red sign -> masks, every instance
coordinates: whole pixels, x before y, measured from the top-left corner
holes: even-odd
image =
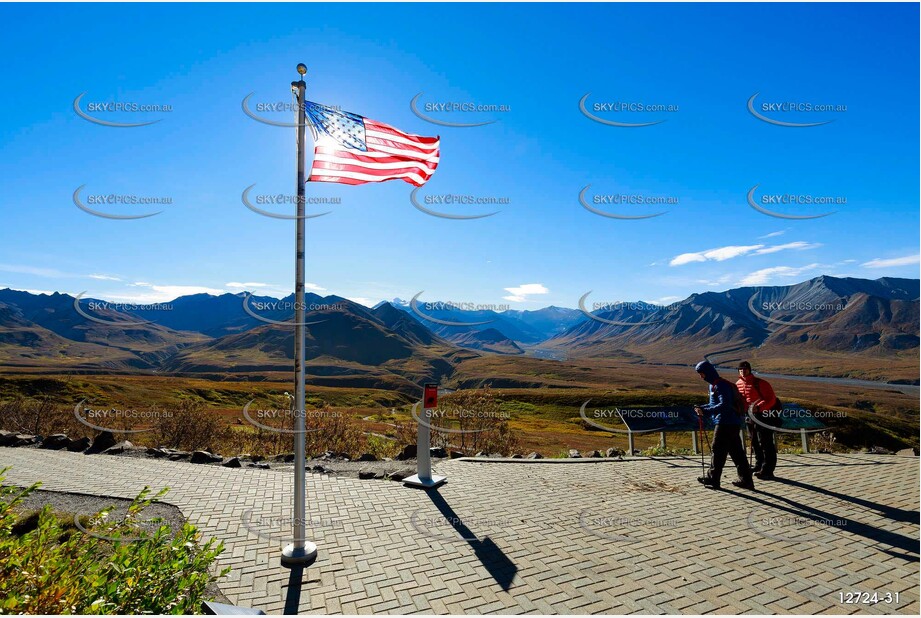
[[[437,384],[426,384],[424,388],[424,408],[437,408]]]

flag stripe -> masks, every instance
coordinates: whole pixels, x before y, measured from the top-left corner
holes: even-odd
[[[334,155],[356,157],[360,157],[361,160],[370,163],[374,161],[379,161],[384,162],[393,160],[396,161],[403,161],[407,157],[401,157],[388,152],[365,152],[358,150],[347,152],[340,148],[333,148],[329,146],[317,146],[315,150],[317,155]],[[423,158],[418,158],[419,161],[427,161],[438,164],[439,154],[437,153]]]
[[[370,169],[361,165],[353,165],[345,163],[325,161],[316,161],[313,168],[321,173],[325,171],[347,171],[359,173],[364,173],[375,176],[392,176],[399,173],[414,173],[429,179],[433,172],[428,170],[415,167],[399,166],[400,167],[378,168]]]
[[[374,163],[376,162],[385,163],[397,161],[407,161],[405,157],[394,156],[390,153],[376,152],[346,152],[340,149],[318,146],[315,151],[317,157],[325,157],[334,156],[345,157],[359,161],[369,163]],[[420,161],[420,165],[428,162],[437,164],[439,157],[437,154]],[[428,167],[434,167],[429,164]]]
[[[410,150],[421,152],[430,152],[438,148],[437,142],[432,144],[425,144],[388,133],[368,129],[366,133],[368,140],[377,143],[388,143],[405,147]]]
[[[311,181],[336,182],[341,182],[338,180],[323,180],[326,178],[347,178],[357,181],[349,184],[361,184],[369,182],[379,182],[394,179],[402,179],[416,186],[422,186],[429,179],[420,177],[417,173],[407,173],[395,174],[387,176],[379,176],[347,171],[338,171],[336,177],[328,173],[316,176],[311,175]]]
[[[377,131],[404,138],[426,145],[437,144],[440,138],[428,137],[405,133],[398,130],[388,125],[374,121],[365,119],[366,129],[372,131]]]

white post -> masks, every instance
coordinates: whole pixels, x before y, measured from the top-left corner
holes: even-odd
[[[800,431],[801,435],[802,449],[803,453],[809,453],[808,437],[805,429],[802,427]]]
[[[431,469],[431,425],[432,407],[429,407],[429,395],[437,392],[437,385],[429,384],[425,386],[426,394],[422,403],[422,416],[417,425],[417,474],[404,479],[404,485],[428,489],[439,486],[447,481],[446,477],[440,476],[432,476]]]
[[[303,567],[312,564],[317,558],[317,546],[306,541],[306,470],[305,435],[306,429],[305,414],[305,333],[304,314],[305,260],[305,185],[306,181],[304,159],[305,131],[305,83],[303,77],[306,73],[306,66],[299,64],[297,69],[301,77],[300,81],[292,82],[292,90],[297,93],[297,188],[297,204],[295,256],[295,369],[296,382],[295,393],[295,411],[296,419],[294,473],[294,500],[292,529],[294,541],[283,548],[281,562],[285,567]]]
[[[634,439],[632,431],[628,430],[628,455],[633,457],[634,453]]]
[[[700,454],[699,453],[698,437],[697,432],[692,432],[692,451],[694,455]]]

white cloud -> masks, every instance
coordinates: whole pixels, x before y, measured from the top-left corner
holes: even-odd
[[[32,289],[25,288],[23,289],[17,288],[4,284],[0,284],[0,289],[8,288],[15,291],[20,291],[27,292],[31,294],[39,295],[43,294],[48,295],[52,295],[56,292],[46,290]]]
[[[696,283],[710,287],[715,287],[724,285],[728,283],[732,278],[731,274],[721,275],[721,276],[714,280],[704,279],[698,279]]]
[[[648,300],[642,301],[646,303],[662,306],[666,306],[676,301],[682,300],[682,297],[678,296],[665,296],[658,299]]]
[[[822,246],[821,243],[810,243],[802,241],[797,241],[784,244],[765,247],[756,251],[755,254],[770,254],[785,250],[805,250],[817,248]]]
[[[877,258],[861,264],[862,267],[869,268],[884,268],[911,265],[919,263],[921,260],[921,255],[916,254],[902,257],[885,259],[881,258]]]
[[[771,254],[787,250],[806,250],[820,247],[821,243],[809,243],[802,240],[778,245],[768,246],[761,244],[754,245],[732,246],[722,247],[699,252],[691,252],[678,255],[669,262],[669,266],[679,266],[696,262],[715,261],[719,262],[745,255],[758,255]]]
[[[345,297],[349,300],[369,308],[375,306],[376,302],[368,298],[362,297]]]
[[[669,263],[670,266],[679,266],[694,262],[705,262],[706,260],[702,253],[685,253],[679,255],[672,259]]]
[[[762,285],[766,284],[775,277],[795,277],[799,276],[803,273],[820,267],[819,263],[815,263],[800,267],[795,267],[783,266],[771,267],[758,270],[747,275],[740,280],[739,285],[747,286],[752,285]]]
[[[204,293],[214,295],[224,294],[226,290],[199,286],[175,285],[158,285],[142,282],[137,282],[130,285],[133,287],[141,287],[149,289],[147,293],[127,294],[114,294],[110,293],[105,296],[114,300],[122,300],[130,302],[145,303],[165,302],[173,300],[180,296]]]
[[[280,292],[286,294],[292,293],[293,289],[283,286],[273,284],[258,282],[228,282],[224,286],[231,290],[241,291],[268,290]],[[326,291],[327,289],[313,283],[305,282],[305,289],[309,291],[320,292]]]
[[[115,281],[122,281],[121,278],[109,275],[99,274],[92,274],[87,276],[89,278],[98,280]]]
[[[694,252],[681,254],[672,259],[669,263],[670,266],[678,266],[694,262],[702,262],[711,260],[716,261],[723,261],[749,253],[756,250],[760,249],[765,245],[757,244],[759,245],[737,246],[729,246],[712,249],[700,252]]]
[[[759,239],[763,239],[775,237],[783,235],[786,231],[787,230],[781,230],[783,231],[778,231],[769,233],[765,235],[759,237]]]
[[[526,296],[546,294],[549,293],[549,289],[543,285],[538,283],[532,284],[524,284],[517,287],[503,288],[511,294],[502,298],[512,302],[526,302],[530,300]]]

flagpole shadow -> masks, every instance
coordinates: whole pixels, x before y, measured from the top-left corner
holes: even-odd
[[[304,571],[304,567],[292,567],[290,571],[285,600],[285,604],[283,612],[284,615],[297,615],[299,611],[303,581],[302,580]]]

